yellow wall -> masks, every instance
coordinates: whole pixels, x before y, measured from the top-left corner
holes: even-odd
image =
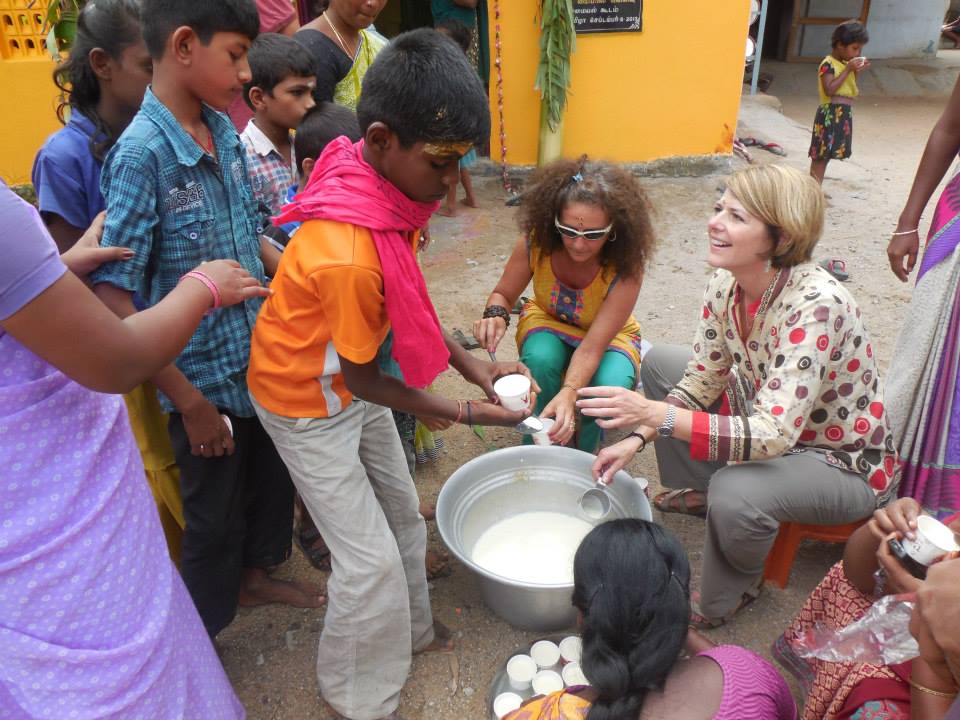
[[[572,57],[572,82],[564,129],[564,156],[584,154],[624,162],[643,162],[667,156],[730,153],[742,86],[749,2],[745,0],[645,0],[642,33],[578,34],[576,50]],[[509,164],[535,164],[539,126],[539,93],[533,89],[539,55],[539,28],[534,19],[538,0],[500,0],[500,18],[507,159]],[[493,120],[492,159],[500,160],[500,127],[497,104],[496,67],[491,68],[491,109]],[[495,20],[491,1],[491,45],[494,41]]]
[[[30,182],[30,173],[34,156],[46,138],[60,127],[55,111],[57,103],[58,92],[50,77],[55,64],[50,58],[21,60],[0,59],[0,96],[4,110],[0,115],[0,177],[9,184]]]

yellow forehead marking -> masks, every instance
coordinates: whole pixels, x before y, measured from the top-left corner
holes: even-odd
[[[440,142],[438,143],[426,143],[423,149],[425,153],[438,157],[454,155],[462,156],[468,152],[474,144],[470,142]]]

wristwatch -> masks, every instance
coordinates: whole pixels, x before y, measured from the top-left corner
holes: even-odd
[[[676,408],[672,405],[668,405],[665,417],[663,423],[657,427],[657,432],[660,437],[668,438],[672,436],[674,432],[676,419]]]

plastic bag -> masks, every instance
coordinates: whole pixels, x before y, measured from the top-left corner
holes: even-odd
[[[875,602],[863,617],[842,629],[830,628],[819,622],[794,643],[795,650],[801,657],[809,659],[814,658],[831,662],[850,662],[877,665],[888,665],[900,663],[919,656],[919,646],[909,631],[910,618],[915,604],[895,595],[888,595]]]

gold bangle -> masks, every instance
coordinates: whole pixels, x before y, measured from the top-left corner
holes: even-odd
[[[462,418],[463,412],[463,404],[462,400],[457,400],[458,407],[458,411],[456,419],[454,421],[455,424],[459,424]]]
[[[933,689],[925,686],[917,682],[910,677],[908,680],[909,685],[921,692],[934,696],[949,699],[955,698],[958,694],[956,690],[952,692],[947,692]]]

